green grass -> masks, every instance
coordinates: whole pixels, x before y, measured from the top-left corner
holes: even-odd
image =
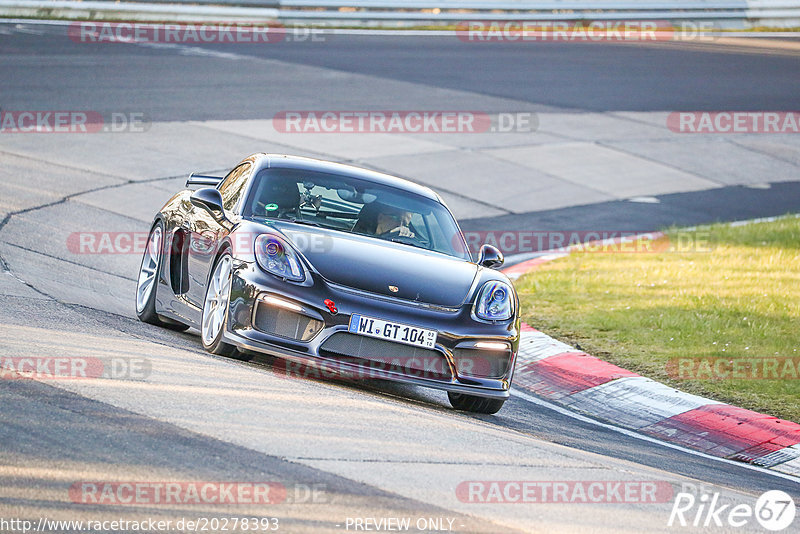
[[[740,226],[714,225],[691,231],[672,229],[666,231],[670,244],[680,243],[679,250],[644,253],[576,253],[540,267],[517,281],[523,319],[534,327],[612,363],[692,393],[795,421],[800,423],[800,379],[780,366],[782,379],[682,379],[668,369],[667,362],[680,358],[720,358],[748,368],[776,358],[794,358],[795,370],[800,360],[800,218],[792,217]],[[655,248],[667,246],[664,239]],[[697,242],[701,251],[691,248]]]

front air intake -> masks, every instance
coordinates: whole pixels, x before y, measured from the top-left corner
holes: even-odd
[[[257,306],[254,321],[254,327],[263,333],[305,342],[311,340],[323,327],[322,321],[294,311],[275,306],[263,301],[259,300]]]
[[[456,367],[459,375],[476,377],[481,378],[501,378],[506,375],[513,354],[509,351],[484,350],[471,348],[456,348],[453,352]]]
[[[352,363],[378,371],[398,373],[411,376],[441,380],[448,379],[452,376],[450,368],[443,354],[439,351],[343,332],[337,332],[324,341],[319,350],[320,355]]]

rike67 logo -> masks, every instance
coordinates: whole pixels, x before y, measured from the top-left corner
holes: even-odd
[[[754,505],[743,503],[738,504],[728,503],[723,504],[719,493],[703,493],[699,495],[687,492],[677,493],[667,525],[683,527],[721,527],[727,531],[732,528],[753,527],[755,522],[768,531],[777,532],[786,530],[793,524],[796,513],[796,506],[791,496],[781,490],[772,490],[764,493],[757,499]]]

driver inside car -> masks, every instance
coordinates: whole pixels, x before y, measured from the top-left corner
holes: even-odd
[[[400,208],[390,206],[376,201],[364,205],[361,210],[357,221],[352,230],[357,233],[390,239],[394,237],[405,237],[414,238],[415,234],[410,227],[411,213]]]
[[[378,236],[386,236],[393,237],[395,236],[412,238],[416,236],[409,227],[412,215],[410,212],[388,207],[377,215],[377,223],[375,233]]]

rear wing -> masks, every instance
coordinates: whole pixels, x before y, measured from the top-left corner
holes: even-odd
[[[223,177],[214,176],[206,175],[195,173],[191,173],[189,177],[186,182],[186,187],[215,187],[222,181]]]

